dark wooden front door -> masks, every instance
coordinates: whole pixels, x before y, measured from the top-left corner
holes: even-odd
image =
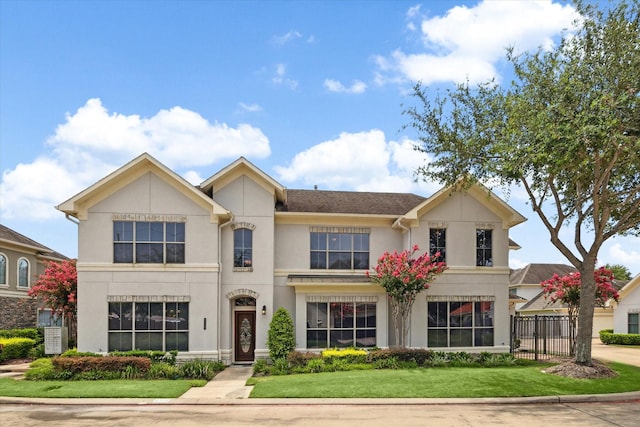
[[[235,361],[238,362],[254,361],[255,339],[255,331],[256,311],[235,311],[235,337],[234,341],[235,347]]]

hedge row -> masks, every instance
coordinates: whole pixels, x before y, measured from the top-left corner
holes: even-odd
[[[600,339],[604,344],[627,345],[640,345],[640,334],[619,334],[613,333],[613,329],[606,329],[599,332]]]
[[[0,329],[0,338],[29,338],[37,342],[41,339],[41,334],[38,329],[34,328],[24,328],[22,329]]]
[[[34,339],[16,337],[14,338],[0,338],[0,362],[2,362],[13,359],[27,358],[31,350],[34,346],[36,342]]]
[[[152,362],[148,358],[140,357],[125,357],[117,356],[97,357],[89,356],[87,357],[58,357],[52,359],[54,369],[61,371],[66,371],[75,374],[82,372],[94,371],[95,370],[111,372],[119,372],[134,369],[143,374],[149,371]]]

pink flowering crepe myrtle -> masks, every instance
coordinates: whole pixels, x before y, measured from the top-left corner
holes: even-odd
[[[544,298],[552,303],[559,302],[567,306],[570,325],[570,348],[572,357],[575,353],[575,341],[580,303],[581,281],[581,276],[579,272],[575,272],[564,276],[553,275],[551,279],[541,282]],[[613,287],[614,276],[612,272],[604,267],[600,267],[594,271],[594,275],[596,286],[595,304],[604,308],[609,300],[618,301],[619,297],[617,290]]]
[[[35,283],[28,292],[29,296],[39,299],[45,307],[50,308],[55,315],[66,318],[69,326],[73,329],[75,325],[75,320],[77,309],[77,279],[76,260],[67,260],[60,262],[47,262],[45,268],[44,273],[40,275]]]
[[[396,342],[401,348],[406,346],[408,335],[408,320],[411,308],[418,294],[429,287],[436,277],[447,269],[445,262],[435,260],[439,259],[440,253],[431,256],[427,253],[414,257],[419,250],[419,245],[414,245],[411,251],[407,250],[400,252],[384,252],[377,261],[375,268],[375,275],[370,275],[367,270],[366,275],[371,278],[372,282],[379,284],[387,293],[393,313],[396,336]]]

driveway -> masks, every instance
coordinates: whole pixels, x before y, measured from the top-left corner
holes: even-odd
[[[634,348],[622,346],[604,345],[599,338],[594,338],[592,342],[592,358],[599,360],[617,362],[640,367],[640,348]]]

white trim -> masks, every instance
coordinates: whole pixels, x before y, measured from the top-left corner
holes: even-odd
[[[20,257],[17,261],[16,266],[17,266],[16,275],[16,289],[28,289],[30,288],[31,280],[31,264],[28,259],[24,257]],[[20,263],[23,259],[27,264],[27,285],[25,286],[20,284]]]
[[[9,260],[8,256],[4,253],[0,251],[0,257],[4,257],[5,271],[5,281],[4,283],[0,283],[0,287],[8,287],[9,285]]]

